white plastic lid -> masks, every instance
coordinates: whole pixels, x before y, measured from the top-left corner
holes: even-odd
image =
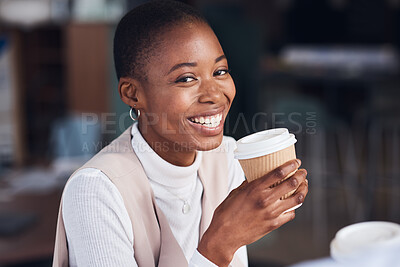
[[[255,133],[244,137],[237,141],[237,147],[234,153],[236,159],[246,159],[258,157],[273,153],[288,147],[293,144],[297,142],[294,135],[289,133],[288,129],[284,128],[276,128]]]
[[[400,246],[400,225],[392,222],[373,221],[371,222],[364,222],[355,224],[345,227],[338,231],[335,237],[330,244],[330,252],[332,258],[341,263],[348,263],[361,257],[362,257],[363,253],[368,253],[369,249],[382,248],[389,248],[393,246]]]

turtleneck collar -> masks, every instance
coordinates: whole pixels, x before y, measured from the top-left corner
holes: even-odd
[[[141,163],[148,178],[153,181],[165,186],[178,188],[187,186],[192,183],[197,178],[197,174],[201,161],[202,155],[201,151],[197,151],[195,160],[192,165],[183,167],[174,165],[166,161],[162,158],[150,147],[141,134],[138,128],[138,123],[133,123],[131,134],[132,136],[132,145],[135,152]]]

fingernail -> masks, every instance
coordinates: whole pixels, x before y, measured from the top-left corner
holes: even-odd
[[[296,159],[297,162],[300,167],[301,164],[301,160],[300,159]]]

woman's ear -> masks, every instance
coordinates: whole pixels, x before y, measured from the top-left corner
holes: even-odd
[[[134,79],[127,77],[121,77],[119,80],[118,88],[120,97],[123,102],[132,107],[136,106],[135,107],[136,109],[141,107],[141,102],[139,96],[141,96],[142,95],[140,91],[140,85],[138,81]]]

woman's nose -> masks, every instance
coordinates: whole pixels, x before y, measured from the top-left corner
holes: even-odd
[[[213,103],[218,103],[223,98],[224,94],[217,82],[212,79],[208,80],[203,80],[202,84],[200,86],[200,93],[199,102],[204,103],[208,103],[206,102]]]

